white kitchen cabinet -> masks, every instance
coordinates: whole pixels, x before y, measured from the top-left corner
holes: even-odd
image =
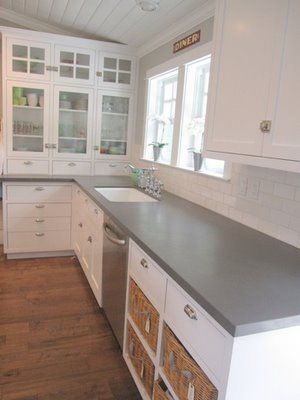
[[[98,159],[113,158],[120,159],[124,159],[128,158],[130,146],[130,134],[132,131],[133,97],[128,92],[116,91],[107,91],[99,90],[97,100],[97,133],[95,141],[95,158]]]
[[[100,53],[99,56],[97,75],[98,79],[98,85],[109,88],[114,89],[132,89],[134,85],[135,73],[135,58],[116,54],[104,53]]]
[[[38,81],[40,80],[45,81],[49,81],[51,77],[50,67],[51,59],[51,46],[49,43],[37,42],[39,41],[24,40],[17,38],[7,38],[7,52],[6,63],[7,75],[12,78],[28,79]]]
[[[54,145],[55,143],[54,154],[54,158],[70,158],[74,159],[89,158],[91,154],[91,150],[93,121],[93,90],[87,88],[60,86],[54,86],[54,110],[53,114],[54,122]]]
[[[7,150],[9,155],[29,158],[46,158],[50,155],[48,146],[50,138],[50,92],[48,84],[29,82],[7,81],[6,94],[7,99],[6,108],[6,132]]]
[[[58,82],[62,82],[76,84],[92,85],[95,80],[95,50],[80,47],[80,48],[69,47],[67,46],[55,45],[54,55],[55,71],[54,80]]]
[[[300,141],[298,133],[299,125],[297,105],[300,99],[300,88],[298,74],[300,59],[297,48],[300,38],[300,31],[298,22],[300,15],[300,6],[297,0],[241,2],[237,0],[218,0],[217,5],[214,39],[215,45],[213,57],[208,111],[206,125],[205,154],[213,158],[221,158],[250,163],[261,165],[286,168],[282,160],[300,161],[299,149]],[[299,167],[294,163],[295,171]],[[293,168],[290,164],[289,169]]]

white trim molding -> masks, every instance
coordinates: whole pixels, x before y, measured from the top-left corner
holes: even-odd
[[[215,10],[215,0],[207,0],[204,4],[191,13],[187,15],[175,23],[171,24],[165,31],[157,35],[152,39],[141,46],[137,50],[137,56],[140,58],[153,51],[159,47],[167,43],[172,40],[176,37],[187,31],[192,27],[197,25],[206,20],[214,16]]]

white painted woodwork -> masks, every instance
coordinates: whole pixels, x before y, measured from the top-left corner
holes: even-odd
[[[111,162],[96,161],[94,164],[94,175],[126,175],[125,166],[129,163],[125,162],[119,162],[109,161]]]
[[[6,206],[8,222],[12,218],[40,218],[51,217],[49,218],[56,217],[71,217],[72,213],[71,207],[71,203],[14,203],[10,204],[10,203]]]
[[[91,175],[91,164],[90,162],[78,161],[53,161],[52,169],[53,175]]]
[[[64,217],[58,216],[60,217],[36,217],[32,218],[28,217],[12,217],[8,219],[7,228],[8,232],[28,232],[37,231],[41,232],[50,231],[70,230],[71,222],[70,217]]]
[[[7,173],[10,174],[49,174],[49,161],[45,160],[29,159],[7,159]]]
[[[41,183],[37,183],[32,185],[18,185],[14,184],[6,185],[6,198],[8,202],[29,203],[48,202],[67,202],[72,200],[72,194],[71,185],[50,185]]]
[[[7,232],[7,253],[33,252],[54,251],[65,250],[70,249],[71,245],[70,240],[70,229],[66,230],[50,231],[46,232],[42,232],[38,229],[34,232]],[[38,236],[41,234],[43,236]]]

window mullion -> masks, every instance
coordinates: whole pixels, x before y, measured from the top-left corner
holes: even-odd
[[[173,139],[173,144],[172,148],[171,161],[170,165],[175,166],[177,165],[177,163],[179,152],[180,134],[181,130],[182,110],[183,101],[184,95],[185,73],[185,65],[181,65],[178,71],[177,94],[176,99],[175,116],[174,120]]]

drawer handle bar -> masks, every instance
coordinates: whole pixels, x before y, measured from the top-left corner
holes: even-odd
[[[143,268],[148,269],[149,267],[147,261],[143,258],[140,263]]]
[[[38,187],[36,187],[35,190],[37,191],[41,191],[45,190],[45,188],[40,186]]]
[[[76,166],[76,163],[72,162],[71,162],[67,164],[69,165],[68,166],[72,167]]]
[[[81,228],[83,227],[83,224],[81,222],[77,225]]]
[[[186,306],[185,304],[184,311],[189,318],[195,320],[197,320],[197,315],[194,309],[188,304]]]
[[[41,209],[45,207],[46,206],[42,204],[38,204],[34,206],[38,209]]]
[[[44,219],[36,218],[35,221],[37,223],[41,223],[46,221]]]
[[[40,237],[44,236],[44,233],[37,232],[36,234],[35,232],[35,236]]]
[[[117,245],[122,246],[126,245],[126,240],[118,237],[117,235],[110,226],[106,223],[104,223],[103,228],[104,235],[105,235],[108,240]]]
[[[22,164],[27,165],[32,165],[32,162],[28,160],[29,161],[24,161],[24,163]]]

